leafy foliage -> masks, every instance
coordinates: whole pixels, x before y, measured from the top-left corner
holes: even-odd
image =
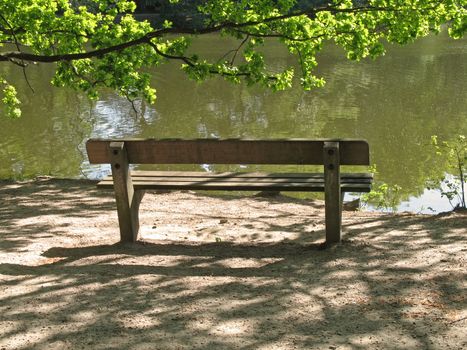
[[[454,208],[455,207],[466,208],[466,193],[465,185],[467,180],[465,176],[467,172],[467,138],[463,135],[459,135],[452,140],[448,141],[439,141],[437,136],[432,136],[432,144],[434,147],[437,155],[443,158],[446,163],[446,167],[452,174],[445,174],[440,178],[431,179],[427,182],[429,186],[440,190],[442,196],[446,197]],[[457,200],[457,204],[453,205],[453,200]]]
[[[197,8],[205,23],[198,27],[166,21],[155,25],[134,19],[135,3],[128,0],[93,0],[79,1],[57,0],[0,0],[0,45],[4,46],[0,56],[0,61],[17,65],[25,69],[33,63],[56,63],[56,72],[52,82],[55,86],[68,86],[86,93],[92,98],[96,98],[101,87],[111,88],[131,100],[142,98],[153,103],[157,92],[151,87],[146,68],[157,66],[171,60],[179,61],[182,68],[190,78],[201,81],[217,74],[234,83],[244,81],[249,84],[257,84],[276,90],[282,90],[291,86],[295,75],[299,75],[301,85],[306,89],[322,86],[325,81],[313,73],[318,63],[316,57],[326,44],[333,42],[345,49],[348,58],[354,60],[370,57],[374,58],[384,54],[384,41],[403,44],[433,32],[438,32],[441,25],[446,24],[453,39],[462,37],[467,29],[467,0],[371,0],[367,1],[335,0],[328,3],[290,0],[206,0]],[[237,39],[237,45],[214,62],[189,51],[192,36],[212,34],[213,33]],[[276,68],[261,50],[267,40],[279,40],[297,59],[300,72],[295,72],[293,66]],[[9,115],[18,117],[19,103],[11,83],[2,78],[4,101]]]
[[[6,108],[6,114],[12,118],[17,118],[21,116],[21,109],[19,108],[20,102],[17,97],[17,93],[15,87],[11,85],[5,80],[1,78],[0,83],[3,87],[3,92],[2,90],[3,95],[2,102]]]
[[[383,210],[388,212],[395,213],[400,202],[400,198],[402,187],[396,184],[390,184],[380,181],[375,181],[370,192],[362,194],[360,198],[363,206],[373,205],[375,207],[379,210]],[[374,174],[377,179],[378,173],[376,165],[370,167],[369,171]]]
[[[398,185],[390,185],[386,183],[381,183],[379,184],[375,184],[373,189],[368,193],[362,194],[362,200],[364,204],[372,204],[379,210],[383,210],[388,211],[394,213],[397,211],[397,207],[400,201],[399,194],[401,187]]]

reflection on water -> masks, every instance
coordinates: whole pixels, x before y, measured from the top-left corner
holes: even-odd
[[[233,137],[256,138],[314,138],[331,137],[363,138],[369,140],[373,163],[377,165],[380,181],[402,186],[401,199],[406,200],[424,194],[426,177],[437,174],[443,174],[445,170],[429,147],[431,134],[446,140],[467,131],[467,39],[453,41],[444,34],[423,39],[406,47],[391,47],[387,55],[375,61],[350,62],[345,59],[339,49],[331,47],[319,58],[319,74],[326,78],[327,84],[324,88],[305,92],[298,87],[284,92],[275,93],[255,87],[232,85],[217,78],[201,84],[188,80],[175,64],[169,64],[154,72],[153,82],[159,92],[155,107],[137,103],[136,108],[142,111],[142,116],[136,117],[130,103],[110,92],[104,92],[99,100],[92,103],[74,91],[51,88],[48,84],[51,78],[50,67],[42,65],[29,70],[29,79],[36,92],[31,93],[19,68],[3,64],[0,68],[18,86],[23,103],[23,117],[19,120],[1,119],[0,178],[18,178],[46,174],[65,177],[101,176],[104,168],[88,166],[84,150],[84,141],[90,137],[133,137],[178,138]],[[209,56],[218,57],[227,45],[216,38],[202,38],[195,45]],[[272,43],[265,49],[279,67],[292,64],[294,60]],[[451,209],[448,204],[418,202],[413,199],[409,208],[416,211],[424,207],[442,205],[441,210]],[[434,199],[425,192],[424,198]]]

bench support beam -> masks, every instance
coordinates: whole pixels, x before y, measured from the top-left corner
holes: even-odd
[[[326,244],[340,243],[341,238],[342,206],[341,196],[340,173],[339,142],[324,142],[323,153],[325,187],[325,215],[326,237]]]
[[[138,239],[139,223],[139,206],[145,191],[135,191],[132,182],[131,176],[129,172],[129,167],[128,158],[124,142],[110,142],[109,149],[111,160],[111,165],[118,216],[120,231],[120,238],[121,242],[134,242]]]

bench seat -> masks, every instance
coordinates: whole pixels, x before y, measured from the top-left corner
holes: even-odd
[[[325,182],[323,173],[245,173],[226,172],[220,173],[198,172],[166,171],[131,171],[131,175],[133,186],[135,190],[144,190],[148,189],[157,190],[210,190],[233,191],[290,191],[323,192]],[[371,184],[373,180],[373,174],[369,173],[340,173],[341,192],[369,192],[371,189]],[[113,189],[113,177],[109,175],[97,184],[101,188]]]

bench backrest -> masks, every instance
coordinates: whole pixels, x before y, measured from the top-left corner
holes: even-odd
[[[277,140],[213,139],[182,140],[178,139],[137,139],[119,140],[89,139],[86,144],[87,151],[90,163],[95,164],[111,163],[110,142],[124,142],[125,147],[128,158],[128,163],[133,164],[306,164],[319,165],[323,164],[323,152],[324,142],[339,142],[340,165],[369,165],[369,147],[366,140],[340,140],[332,139],[310,140],[297,139]]]

